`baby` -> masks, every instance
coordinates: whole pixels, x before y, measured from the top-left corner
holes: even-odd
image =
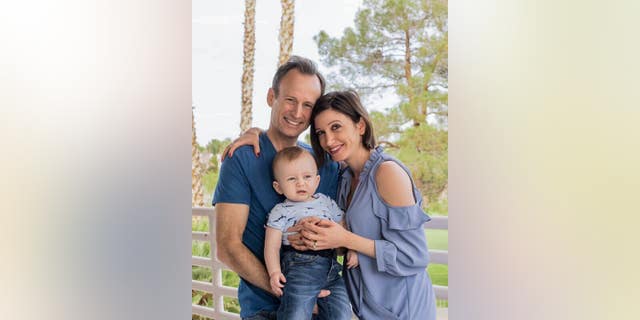
[[[344,282],[339,273],[342,266],[336,261],[336,249],[297,251],[289,244],[285,231],[301,219],[307,217],[316,217],[330,220],[344,224],[344,213],[333,200],[323,194],[315,193],[320,181],[316,163],[312,155],[304,149],[296,146],[286,148],[278,152],[273,161],[274,180],[273,187],[279,194],[283,194],[287,199],[273,208],[269,214],[266,231],[264,256],[272,290],[281,298],[281,304],[277,312],[277,319],[311,319],[314,303],[318,304],[320,319],[351,319],[352,314]],[[347,267],[352,268],[358,265],[357,254],[349,250],[347,254]],[[321,289],[330,290],[331,294],[324,298],[316,298]],[[282,243],[282,258],[280,255]]]

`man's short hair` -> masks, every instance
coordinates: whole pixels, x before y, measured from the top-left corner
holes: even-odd
[[[315,75],[318,77],[321,87],[321,95],[323,95],[325,90],[325,80],[322,74],[318,70],[316,64],[311,60],[300,56],[292,55],[288,61],[280,66],[279,67],[274,76],[272,82],[272,88],[274,91],[276,98],[279,93],[279,85],[282,79],[288,72],[294,69],[298,70],[300,73],[308,75]]]

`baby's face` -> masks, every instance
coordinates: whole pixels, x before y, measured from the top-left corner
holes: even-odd
[[[309,154],[303,154],[298,158],[291,161],[283,160],[276,165],[276,169],[275,176],[276,180],[273,184],[276,191],[280,194],[284,194],[287,199],[298,202],[309,201],[314,194],[319,184],[320,177],[317,173],[317,168],[313,157]]]

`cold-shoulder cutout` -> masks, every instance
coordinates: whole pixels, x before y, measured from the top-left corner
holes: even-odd
[[[426,215],[419,206],[410,206],[408,207],[386,207],[373,211],[373,214],[385,222],[390,230],[408,230],[422,228],[423,224],[431,220],[431,218]]]
[[[412,183],[411,179],[407,172],[397,163],[394,161],[385,161],[378,166],[375,175],[376,186],[378,193],[384,202],[391,206],[407,206],[414,205],[417,199],[414,198]]]

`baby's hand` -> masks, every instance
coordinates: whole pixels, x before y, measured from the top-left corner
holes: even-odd
[[[279,271],[277,272],[273,272],[270,276],[270,285],[273,292],[277,297],[279,297],[283,295],[282,289],[285,285],[282,283],[286,283],[286,279],[284,275],[280,272]]]
[[[352,250],[348,250],[346,255],[347,265],[348,269],[350,269],[358,266],[359,265],[357,253],[356,252]]]

